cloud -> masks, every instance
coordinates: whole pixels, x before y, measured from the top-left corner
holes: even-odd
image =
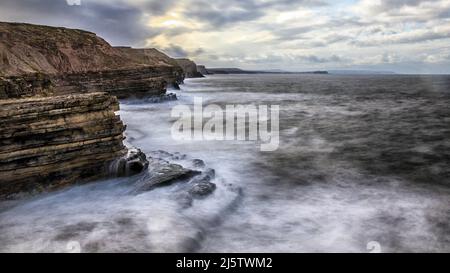
[[[353,7],[353,10],[365,20],[368,21],[378,21],[387,23],[411,21],[416,22],[425,22],[431,20],[449,18],[450,1],[446,0],[366,0],[361,0],[357,5]]]
[[[171,44],[167,47],[160,49],[164,52],[170,56],[174,57],[175,58],[182,58],[193,57],[198,56],[205,53],[205,50],[201,48],[198,48],[192,51],[184,49],[180,46],[172,44]]]
[[[381,68],[409,72],[422,64],[427,69],[445,70],[450,72],[449,48],[450,40],[450,0],[357,0],[341,1],[319,0],[190,0],[82,0],[80,5],[69,6],[66,0],[1,0],[0,21],[15,21],[85,29],[96,33],[114,45],[129,45],[137,47],[156,47],[175,57],[189,57],[208,66],[238,66],[249,69],[276,68],[296,70],[320,69],[346,67]]]
[[[389,35],[385,35],[377,36],[360,41],[355,41],[354,44],[360,46],[376,46],[392,44],[410,44],[426,42],[435,40],[446,39],[450,38],[450,26],[448,27],[437,27],[431,30],[425,29],[420,29],[406,32],[396,33]]]
[[[220,0],[216,1],[202,0],[191,0],[189,3],[189,8],[185,12],[186,17],[192,17],[206,24],[211,27],[218,28],[237,23],[251,21],[263,17],[269,10],[289,10],[294,9],[300,6],[304,7],[315,6],[322,6],[327,5],[326,2],[318,0],[277,0],[266,1],[248,0]]]
[[[65,0],[2,0],[0,12],[0,19],[6,21],[13,21],[24,22],[84,29],[97,33],[115,45],[123,45],[132,44],[139,45],[143,43],[146,38],[157,35],[156,29],[148,28],[145,23],[146,17],[165,13],[173,1],[134,1],[114,0],[110,1],[88,0],[83,0],[80,5],[68,5]]]
[[[329,57],[319,57],[315,55],[309,55],[307,56],[297,56],[296,58],[302,61],[304,61],[312,63],[336,63],[341,61],[343,60],[339,57],[335,55],[333,55]]]

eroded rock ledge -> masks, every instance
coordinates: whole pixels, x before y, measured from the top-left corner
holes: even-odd
[[[103,178],[109,175],[109,165],[116,159],[126,155],[127,150],[123,143],[125,126],[115,112],[120,108],[117,99],[105,93],[89,93],[76,95],[35,98],[0,100],[0,196],[5,197],[22,191],[29,192],[56,188],[64,185]]]

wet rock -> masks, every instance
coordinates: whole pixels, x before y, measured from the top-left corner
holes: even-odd
[[[175,160],[183,160],[187,158],[187,155],[176,152],[177,153],[171,154],[170,155],[170,159]]]
[[[209,182],[203,182],[201,183],[197,183],[192,186],[189,190],[189,195],[190,193],[193,197],[194,198],[201,198],[205,197],[210,194],[213,193],[216,188],[216,184]]]
[[[200,168],[205,167],[205,164],[203,160],[199,159],[193,159],[192,162],[194,167],[198,167]]]
[[[211,168],[208,168],[204,170],[203,173],[204,174],[208,176],[212,179],[216,178],[215,177],[215,170]]]
[[[151,190],[157,187],[169,185],[175,182],[182,181],[186,181],[194,176],[199,174],[200,172],[184,168],[181,165],[169,163],[169,162],[159,159],[150,159],[149,171],[135,183],[133,192],[132,193],[136,194]]]
[[[132,176],[140,173],[147,169],[149,164],[145,154],[139,149],[135,148],[130,148],[125,156],[119,159],[112,164],[113,173],[115,176],[122,177]]]
[[[176,90],[180,90],[181,89],[179,83],[173,82],[175,83],[171,83],[173,84],[169,87],[171,87]]]
[[[200,174],[191,179],[190,184],[207,183],[211,181],[212,179],[212,177],[207,174],[203,173]]]
[[[166,151],[160,150],[156,150],[158,151],[153,151],[151,154],[153,157],[162,159],[170,161],[184,160],[188,157],[187,156],[186,154],[182,154],[178,152],[172,153],[170,153]]]
[[[146,99],[145,100],[146,102],[151,103],[161,103],[163,102],[177,100],[177,98],[176,94],[172,93],[167,93],[169,94],[165,94],[158,96],[153,96]]]
[[[194,198],[202,198],[212,193],[216,189],[216,185],[210,181],[214,178],[207,173],[201,173],[190,180],[189,183],[191,185],[188,191],[189,194]]]
[[[171,153],[159,150],[151,153],[151,157],[149,157],[149,165],[148,172],[136,182],[132,193],[137,194],[154,189],[154,188],[173,184],[173,183],[188,182],[180,185],[174,197],[183,209],[191,206],[194,199],[198,199],[203,198],[211,194],[216,189],[216,185],[210,181],[215,178],[215,170],[210,168],[205,168],[205,163],[200,159],[187,160],[187,155],[178,153]],[[178,164],[172,163],[172,161],[177,161],[180,160],[185,163],[190,167],[195,169],[191,169]],[[199,171],[199,169],[204,171]]]

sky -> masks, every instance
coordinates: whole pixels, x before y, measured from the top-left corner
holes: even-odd
[[[23,22],[84,29],[95,32],[113,45],[140,47],[154,47],[174,57],[187,57],[208,67],[239,67],[245,69],[280,69],[294,71],[349,69],[378,70],[402,73],[450,73],[450,0],[346,0],[342,1],[320,0],[93,0],[0,0],[0,21]]]

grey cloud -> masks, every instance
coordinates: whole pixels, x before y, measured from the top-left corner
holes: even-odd
[[[284,28],[280,26],[271,26],[273,27],[269,30],[271,31],[273,35],[277,37],[277,40],[290,40],[295,39],[302,38],[303,35],[307,33],[315,30],[318,26],[312,26],[296,27],[292,27]]]
[[[446,0],[381,0],[375,4],[371,6],[371,10],[369,11],[374,17],[378,14],[383,13],[393,19],[398,21],[400,20],[404,22],[408,21],[419,22],[425,22],[432,19],[441,19],[450,18],[450,11],[447,9],[441,7],[436,4],[444,4]],[[412,13],[406,9],[402,10],[401,9],[406,7],[409,8],[418,8],[424,4],[428,4],[428,6],[435,4],[435,6],[429,9],[424,6],[422,12],[418,14],[416,13]],[[377,20],[377,17],[369,19]]]
[[[264,25],[260,27],[260,30],[264,29],[270,31],[276,38],[276,40],[281,42],[286,41],[300,40],[301,42],[310,46],[319,47],[351,39],[352,38],[339,34],[342,29],[347,29],[357,27],[367,27],[371,24],[361,22],[356,18],[330,18],[329,20],[323,23],[299,27],[287,27],[281,24]],[[325,37],[323,41],[315,41],[306,35],[307,34],[317,31],[322,31],[325,29],[331,34]]]
[[[341,62],[342,60],[339,56],[333,55],[329,57],[319,57],[315,55],[309,55],[305,56],[296,56],[295,58],[296,60],[303,61],[311,63],[334,63]]]
[[[174,0],[154,0],[142,1],[134,4],[123,0],[102,1],[90,0],[82,0],[82,6],[69,6],[65,0],[2,0],[0,12],[0,20],[24,22],[84,29],[97,33],[115,45],[132,45],[139,46],[143,45],[146,39],[162,33],[168,36],[174,36],[195,30],[188,28],[165,29],[155,27],[149,28],[145,21],[153,16],[163,15],[178,2]],[[262,16],[269,10],[283,10],[303,6],[319,6],[327,4],[321,0],[275,0],[269,1],[247,0],[219,0],[215,1],[199,0],[186,0],[189,8],[184,15],[203,22],[210,26],[210,29],[256,19]]]
[[[240,26],[263,17],[270,12],[294,10],[307,7],[315,8],[325,6],[323,14],[326,22],[321,21],[309,22],[303,27],[273,22],[263,22],[248,24],[254,32],[269,31],[275,38],[270,41],[259,42],[245,41],[241,44],[232,44],[229,49],[218,51],[208,47],[208,52],[201,48],[186,50],[183,44],[170,44],[163,50],[170,55],[177,57],[196,57],[206,64],[210,62],[225,66],[235,64],[245,66],[248,62],[258,68],[271,65],[298,67],[305,66],[325,67],[331,65],[345,66],[370,52],[374,55],[380,55],[379,45],[389,45],[402,44],[402,48],[408,47],[405,53],[392,46],[393,50],[406,59],[412,59],[414,52],[422,52],[419,45],[415,48],[414,44],[426,41],[436,41],[450,38],[450,33],[441,30],[437,32],[435,27],[440,27],[449,21],[445,19],[450,17],[450,10],[439,8],[439,6],[417,9],[423,2],[438,3],[438,0],[380,0],[379,5],[373,6],[369,13],[354,14],[350,11],[335,15],[332,5],[330,9],[326,7],[328,0],[267,0],[263,1],[253,0],[182,0],[187,8],[182,15],[190,19],[204,23],[207,27],[199,29],[190,26],[163,28],[165,27],[148,26],[148,21],[154,17],[164,15],[179,2],[174,0],[129,1],[125,0],[82,0],[82,6],[68,6],[65,0],[0,0],[0,21],[15,21],[84,29],[92,31],[115,45],[145,46],[145,40],[163,33],[170,42],[171,37],[190,32],[226,31],[233,26]],[[290,55],[285,52],[299,52],[298,49],[311,49],[311,55]],[[391,65],[399,64],[398,60],[385,56],[382,62]],[[338,43],[335,49],[340,51],[326,51],[328,46]],[[277,48],[272,56],[264,51],[268,48]],[[411,14],[401,8],[406,6],[413,8]],[[253,57],[240,56],[244,52],[252,52]],[[410,28],[406,30],[401,26],[406,22]],[[352,47],[346,48],[344,44],[350,44],[361,48]],[[376,16],[381,12],[384,16]]]
[[[247,0],[219,0],[215,1],[203,0],[191,0],[190,3],[189,10],[185,14],[186,16],[191,17],[206,23],[212,27],[217,28],[241,22],[250,21],[257,19],[265,15],[268,10],[283,10],[294,9],[299,6],[323,6],[327,4],[323,1],[317,0],[287,0],[269,1]]]
[[[82,5],[78,6],[69,6],[65,0],[2,0],[0,12],[0,20],[9,21],[14,21],[77,28],[93,31],[115,45],[142,45],[146,38],[154,36],[158,34],[158,29],[151,29],[146,26],[144,21],[145,16],[158,15],[163,15],[174,1],[159,1],[157,0],[147,1],[141,6],[137,6],[125,3],[127,1],[110,1],[112,2],[89,0],[82,0]]]
[[[162,49],[164,52],[170,56],[177,58],[184,58],[189,56],[189,52],[185,50],[181,47],[176,45],[171,44],[170,46],[163,49]]]
[[[243,61],[246,64],[276,64],[280,65],[285,64],[293,65],[305,63],[310,64],[340,63],[344,61],[344,59],[336,55],[334,55],[323,57],[315,55],[302,55],[280,54],[269,54],[269,55],[253,57],[243,56],[233,56]]]
[[[171,44],[167,47],[161,50],[170,56],[177,58],[182,58],[195,57],[201,55],[205,53],[204,49],[200,48],[194,49],[196,50],[191,51],[184,49],[177,45]]]
[[[357,46],[367,47],[384,45],[389,44],[411,44],[424,42],[429,41],[444,39],[450,38],[450,32],[443,32],[428,31],[409,35],[396,34],[392,35],[387,35],[382,38],[369,40],[354,41],[350,43]]]
[[[421,4],[427,2],[439,2],[439,0],[381,0],[377,6],[376,4],[376,11],[381,12],[392,11],[406,6],[413,7],[419,6]]]

